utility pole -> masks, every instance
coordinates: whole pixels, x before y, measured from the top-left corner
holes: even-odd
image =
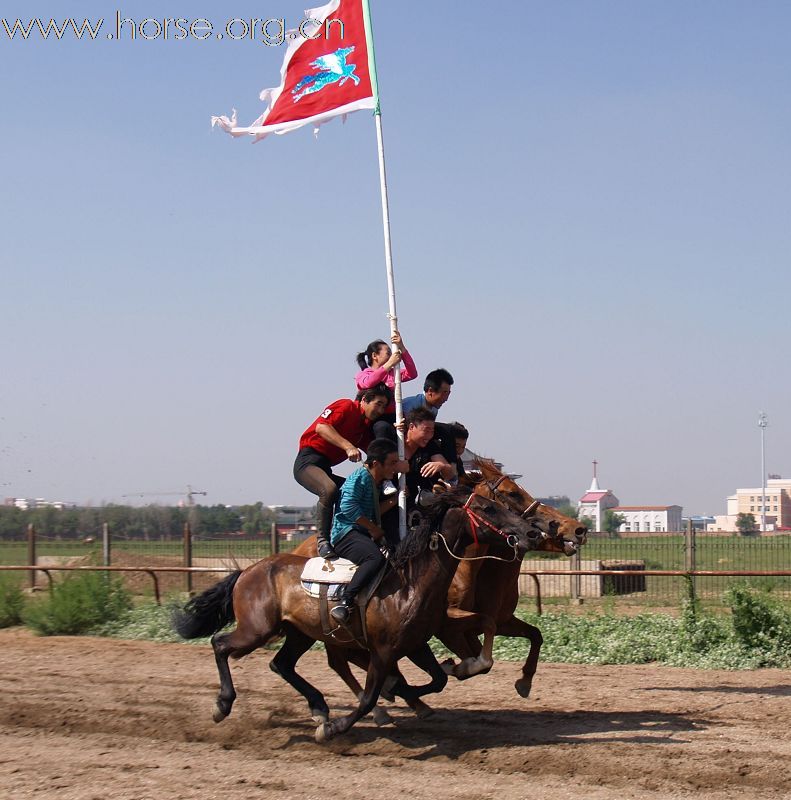
[[[761,532],[766,533],[766,478],[765,455],[765,430],[768,424],[767,415],[763,411],[759,413],[759,419],[758,423],[761,433],[761,459],[762,481],[761,512]]]

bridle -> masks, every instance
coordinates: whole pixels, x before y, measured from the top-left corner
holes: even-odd
[[[505,475],[501,475],[497,480],[491,482],[487,481],[482,483],[493,494],[493,499],[497,499],[498,490],[499,485],[509,476]],[[515,511],[522,519],[526,519],[533,515],[540,505],[540,500],[534,500],[527,508],[520,512]],[[512,502],[509,497],[506,504]]]
[[[481,496],[472,492],[462,508],[467,515],[474,542],[477,547],[479,543],[477,532],[480,526],[484,526],[504,539],[509,546],[516,549],[518,544],[518,538],[512,534],[508,534],[472,510],[471,505],[473,499]]]

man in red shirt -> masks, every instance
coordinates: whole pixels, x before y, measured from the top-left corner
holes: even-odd
[[[301,436],[293,471],[296,482],[318,497],[317,515],[318,519],[317,543],[319,555],[325,558],[333,554],[329,543],[333,508],[338,489],[345,479],[332,473],[332,467],[348,459],[354,463],[362,459],[361,450],[366,450],[373,437],[372,425],[384,412],[391,398],[390,390],[382,383],[363,392],[359,400],[340,399],[330,404]]]

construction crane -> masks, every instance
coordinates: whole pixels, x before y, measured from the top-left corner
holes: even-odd
[[[133,497],[156,496],[178,496],[187,498],[186,505],[191,508],[195,506],[194,497],[198,495],[206,496],[208,492],[204,491],[193,490],[191,485],[187,485],[187,492],[180,491],[148,492],[140,492],[121,495],[125,498]]]

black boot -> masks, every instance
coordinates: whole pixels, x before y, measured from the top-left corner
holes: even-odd
[[[317,548],[319,556],[325,559],[338,558],[331,546],[329,541],[320,535],[317,538]]]
[[[351,598],[344,596],[339,604],[330,611],[330,616],[336,621],[344,624],[348,623],[355,604],[354,598]]]

